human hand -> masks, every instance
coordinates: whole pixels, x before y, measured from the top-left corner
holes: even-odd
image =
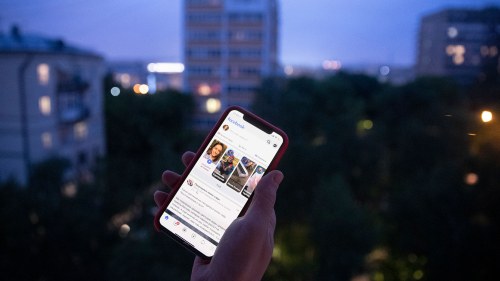
[[[234,280],[243,281],[260,280],[264,274],[270,262],[274,245],[274,233],[276,222],[274,207],[278,187],[283,178],[283,174],[279,171],[272,171],[262,178],[255,189],[252,201],[245,215],[236,219],[227,229],[220,242],[214,255],[211,260],[205,260],[197,256],[193,264],[191,281],[206,281],[211,280],[215,281]],[[181,176],[171,171],[165,171],[162,176],[163,183],[170,187],[174,187]],[[162,206],[169,194],[158,190],[154,195],[154,200],[158,206]],[[195,154],[187,151],[182,157],[183,164],[187,166],[194,158]]]

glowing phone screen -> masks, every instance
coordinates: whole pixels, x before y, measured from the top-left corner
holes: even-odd
[[[276,132],[265,132],[245,120],[241,111],[233,110],[227,116],[186,178],[160,218],[161,225],[208,257],[212,256],[223,234],[232,221],[237,218],[261,178],[283,143],[283,138]]]

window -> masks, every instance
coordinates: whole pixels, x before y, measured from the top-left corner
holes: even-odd
[[[230,49],[229,52],[229,57],[234,58],[257,58],[261,57],[262,54],[260,49],[250,49],[246,48],[248,49]]]
[[[42,85],[47,85],[49,81],[50,77],[50,70],[48,64],[42,63],[37,66],[37,70],[38,80],[41,86]]]
[[[216,71],[213,67],[207,66],[193,66],[188,69],[189,74],[194,76],[199,75],[204,76],[209,75],[213,75],[217,72]]]
[[[39,98],[39,109],[42,114],[46,116],[50,115],[51,113],[51,100],[49,96],[43,96]]]
[[[263,19],[263,15],[259,13],[233,13],[229,14],[229,21],[235,23],[246,23],[244,24],[253,23],[258,23],[262,21]]]
[[[220,58],[221,56],[221,50],[216,48],[189,48],[187,51],[187,56],[191,58]]]
[[[192,14],[189,14],[187,18],[187,22],[193,24],[209,24],[220,23],[221,21],[221,16],[218,14],[197,13],[196,13]]]
[[[43,148],[48,149],[52,148],[53,144],[52,138],[52,134],[48,132],[43,132],[41,136],[41,140]]]
[[[193,41],[217,41],[221,39],[221,37],[220,32],[216,31],[188,31],[187,36],[188,40]]]
[[[231,31],[228,33],[228,37],[230,40],[239,41],[251,41],[262,40],[263,36],[261,31],[251,30],[237,30],[235,31]]]
[[[79,122],[74,125],[74,135],[75,139],[80,140],[86,139],[88,135],[88,127],[86,122]]]

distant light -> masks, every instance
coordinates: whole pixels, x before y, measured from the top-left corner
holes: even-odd
[[[110,92],[112,96],[118,96],[120,93],[120,89],[118,87],[115,87],[111,88]]]
[[[453,60],[454,64],[459,65],[463,64],[464,62],[464,57],[462,56],[457,55],[453,57]]]
[[[286,66],[284,69],[284,73],[289,76],[290,75],[292,75],[294,71],[293,67],[291,66]]]
[[[74,198],[76,196],[78,189],[77,191],[77,186],[75,183],[72,182],[66,183],[62,189],[62,194],[66,197],[70,198]]]
[[[180,63],[149,63],[147,67],[147,68],[149,72],[162,73],[181,73],[185,70],[184,64]]]
[[[390,72],[390,67],[388,66],[384,66],[380,67],[379,71],[382,76],[387,76]]]
[[[478,180],[478,175],[475,173],[470,172],[472,173],[467,173],[464,179],[465,183],[468,185],[473,185],[477,184]]]
[[[478,134],[474,133],[468,133],[469,136],[476,136]]]
[[[212,92],[211,87],[206,83],[201,83],[198,87],[198,89],[197,90],[199,95],[206,96],[210,95]]]
[[[127,236],[131,229],[129,225],[127,224],[123,224],[120,226],[119,233],[120,237],[125,238]]]
[[[449,45],[446,47],[446,51],[447,55],[452,56],[453,63],[456,65],[460,65],[464,63],[465,59],[464,54],[465,56],[466,50],[466,49],[464,45]]]
[[[450,38],[454,38],[458,35],[458,31],[456,27],[449,27],[447,31],[448,37]]]
[[[373,122],[370,120],[363,120],[362,123],[363,128],[369,130],[373,128]]]
[[[148,74],[147,79],[147,83],[149,87],[149,93],[151,94],[155,94],[156,92],[156,78],[155,74]]]
[[[493,116],[492,112],[488,111],[484,111],[481,113],[481,117],[482,121],[486,123],[492,121],[493,117]]]
[[[422,270],[417,270],[413,273],[413,277],[415,280],[419,280],[423,278],[424,274]]]
[[[50,69],[48,65],[49,64],[44,63],[37,65],[37,71],[39,83],[42,85],[47,85],[49,81],[50,75]]]
[[[149,86],[145,84],[141,84],[139,87],[139,92],[142,94],[147,94],[149,90]]]
[[[138,84],[135,84],[133,87],[133,89],[134,93],[138,94],[142,93],[140,91],[140,86],[142,85]]]
[[[120,74],[119,77],[120,83],[123,88],[130,88],[131,82],[131,78],[129,74],[125,73],[124,74]]]
[[[358,130],[371,130],[373,127],[373,123],[372,121],[368,119],[363,119],[365,120],[360,120],[357,124],[357,126]]]
[[[81,121],[81,122],[76,123],[73,128],[74,134],[75,139],[81,140],[82,139],[86,139],[88,135],[88,126],[86,122],[85,121]]]
[[[51,113],[51,100],[49,96],[43,96],[39,98],[39,109],[42,114],[46,116],[50,115]]]
[[[53,143],[52,138],[52,134],[49,132],[44,132],[43,134],[42,132],[41,138],[42,144],[44,148],[48,149],[52,148]]]
[[[209,98],[206,102],[206,109],[208,113],[215,113],[219,111],[221,107],[221,103],[219,99],[211,98]]]
[[[341,62],[337,60],[325,60],[322,65],[323,69],[326,70],[339,70],[341,67]]]

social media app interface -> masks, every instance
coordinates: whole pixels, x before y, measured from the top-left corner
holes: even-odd
[[[283,142],[282,136],[274,132],[266,133],[245,120],[241,112],[233,110],[227,116],[186,179],[183,183],[163,214],[160,223],[167,229],[181,238],[207,256],[212,256],[225,230],[239,214],[253,192],[257,184],[270,164]]]

